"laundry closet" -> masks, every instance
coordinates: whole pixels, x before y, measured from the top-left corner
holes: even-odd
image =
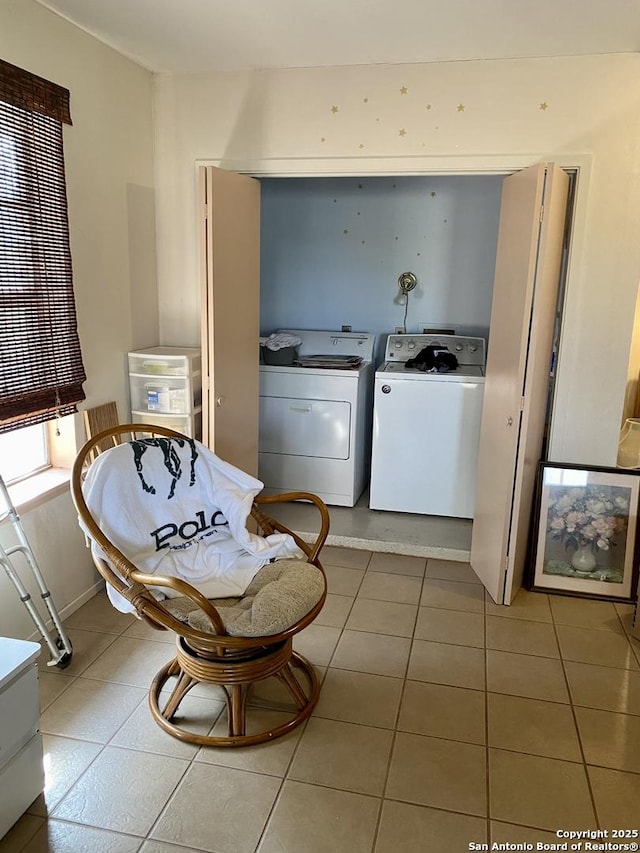
[[[502,180],[500,176],[411,177],[268,179],[261,180],[261,332],[266,335],[275,329],[332,330],[325,340],[300,330],[300,352],[336,353],[349,345],[382,370],[382,361],[405,358],[395,378],[386,373],[381,391],[371,369],[361,370],[359,403],[341,387],[354,373],[333,374],[260,365],[259,476],[269,491],[314,490],[329,504],[373,509],[471,519],[473,512],[483,378],[470,394],[466,374],[411,372],[405,361],[433,342],[457,351],[463,363],[471,340],[481,374],[490,316]],[[360,477],[344,484],[338,469],[358,465]],[[424,337],[424,331],[447,331],[443,338]],[[392,353],[386,351],[393,331],[409,335],[393,338]],[[352,341],[352,333],[368,334],[367,341]],[[386,526],[394,527],[394,516],[387,517]]]
[[[505,530],[515,527],[504,515],[519,513],[518,531],[532,497],[531,457],[540,451],[549,384],[549,356],[557,322],[556,295],[566,254],[563,250],[569,179],[560,168],[541,163],[511,175],[355,177],[343,178],[264,178],[260,181],[209,167],[203,168],[200,195],[204,211],[205,309],[203,313],[203,354],[210,376],[208,419],[204,432],[210,444],[229,458],[222,445],[227,440],[238,465],[238,437],[246,433],[246,459],[251,449],[250,434],[233,410],[241,410],[245,426],[257,413],[259,389],[249,366],[240,384],[236,357],[232,371],[222,361],[238,354],[232,312],[223,310],[225,299],[248,328],[255,322],[263,336],[279,329],[331,331],[334,345],[343,344],[338,336],[362,333],[377,336],[373,362],[382,362],[388,335],[403,330],[412,335],[428,330],[480,338],[488,342],[488,372],[494,354],[493,377],[514,373],[484,409],[481,432],[490,451],[508,444],[510,488],[505,480],[503,492],[526,497],[494,513]],[[254,278],[259,268],[260,294],[259,318],[250,297],[242,307],[237,298],[246,290],[240,278]],[[398,417],[398,434],[412,437],[421,430],[420,418]],[[502,580],[487,585],[495,599],[508,598],[520,582],[517,577],[507,592]],[[492,566],[506,567],[510,554],[480,554]],[[399,277],[410,273],[417,283],[408,295],[398,286]],[[477,524],[502,548],[504,539],[475,517]],[[542,305],[539,275],[554,282]],[[233,298],[225,284],[232,274],[235,279]],[[487,459],[480,459],[487,487]],[[553,246],[553,260],[546,261],[547,247]],[[553,187],[562,198],[553,202]],[[239,238],[246,225],[251,234]],[[256,229],[262,246],[257,250]],[[489,431],[487,415],[494,419]]]

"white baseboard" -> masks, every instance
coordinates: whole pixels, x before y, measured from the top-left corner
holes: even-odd
[[[397,554],[458,562],[468,563],[470,559],[470,550],[438,546],[422,545],[417,543],[360,538],[351,536],[336,535],[329,533],[326,540],[326,545],[342,547],[359,550],[366,550],[386,553]],[[318,534],[305,531],[295,530],[294,532],[304,541],[308,543],[314,543]],[[320,558],[322,563],[322,554]]]
[[[58,611],[61,621],[63,621],[85,604],[88,601],[105,588],[105,581],[99,580],[74,600],[67,605],[61,610]],[[41,638],[40,632],[36,629],[27,639],[38,642]],[[50,617],[45,623],[48,630],[53,630],[53,623]]]

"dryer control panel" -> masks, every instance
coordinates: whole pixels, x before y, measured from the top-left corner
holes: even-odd
[[[336,356],[359,356],[366,362],[372,361],[376,335],[372,333],[325,331],[291,329],[281,330],[278,332],[285,332],[296,335],[302,340],[298,350],[298,357],[319,355]]]
[[[445,348],[450,352],[455,355],[460,365],[473,366],[484,368],[486,357],[486,344],[484,338],[455,335],[413,334],[394,334],[388,336],[385,352],[385,362],[405,362],[415,357],[424,348],[428,346],[439,346]]]

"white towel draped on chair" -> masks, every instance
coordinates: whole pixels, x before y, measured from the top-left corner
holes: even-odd
[[[241,595],[259,570],[272,559],[303,557],[291,536],[278,533],[263,537],[251,533],[245,528],[253,499],[264,488],[261,482],[220,459],[204,445],[195,440],[158,437],[129,442],[102,453],[91,465],[82,488],[85,501],[103,532],[141,572],[179,577],[189,582],[208,598],[221,598]],[[123,612],[133,612],[133,607],[108,584],[108,593],[113,605]],[[103,557],[95,542],[91,546]],[[168,590],[162,590],[171,596],[176,594]]]

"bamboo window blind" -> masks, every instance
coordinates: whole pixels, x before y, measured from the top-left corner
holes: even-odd
[[[85,398],[82,385],[86,378],[82,361],[77,325],[69,236],[62,125],[71,123],[68,90],[0,60],[0,433],[76,412],[76,404]]]

